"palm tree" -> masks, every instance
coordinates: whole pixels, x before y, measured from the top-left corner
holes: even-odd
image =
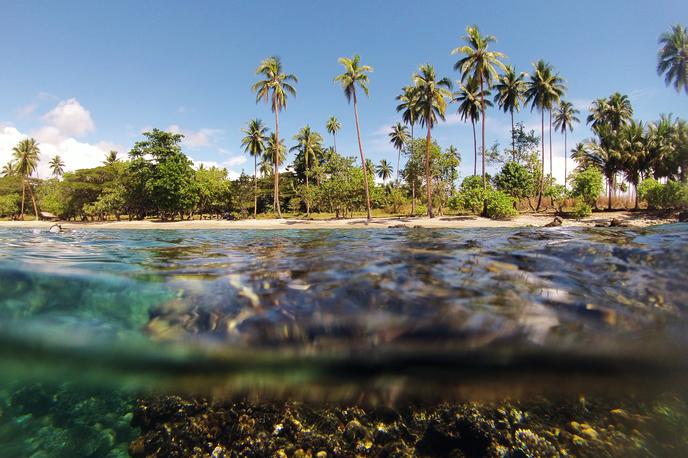
[[[592,166],[597,168],[602,172],[606,179],[608,192],[608,210],[612,210],[612,193],[614,186],[614,178],[621,168],[621,157],[618,138],[608,126],[604,126],[600,132],[600,140],[590,140],[584,143],[581,147],[577,147],[573,153],[572,158],[577,161],[580,167],[585,168]]]
[[[265,147],[266,138],[268,134],[268,130],[263,124],[261,120],[256,118],[249,121],[247,127],[242,129],[242,131],[245,135],[242,141],[242,146],[244,147],[244,151],[254,158],[254,220],[257,216],[257,203],[258,199],[257,178],[257,166],[258,158],[264,154],[266,146]]]
[[[24,219],[25,193],[27,186],[32,199],[36,221],[39,217],[35,197],[29,182],[29,178],[37,168],[40,156],[40,152],[37,141],[32,138],[21,140],[13,149],[15,172],[21,176],[22,194],[20,219]]]
[[[580,112],[574,107],[572,103],[565,101],[561,101],[554,114],[554,125],[555,129],[564,134],[565,144],[564,150],[565,156],[565,161],[564,166],[565,170],[564,181],[564,186],[567,187],[567,175],[568,177],[567,168],[567,131],[573,131],[573,123],[579,123],[580,121],[577,116]]]
[[[482,109],[482,100],[487,106],[492,107],[492,102],[487,99],[489,95],[489,91],[480,92],[479,86],[477,81],[470,78],[466,84],[460,84],[458,91],[454,93],[452,101],[459,104],[457,112],[465,123],[469,118],[471,120],[473,132],[474,154],[474,169],[473,176],[477,175],[477,143],[475,125],[480,118]]]
[[[106,158],[104,162],[103,160],[103,164],[107,166],[112,165],[117,162],[119,161],[117,151],[111,150],[106,156]]]
[[[414,126],[418,120],[417,95],[414,86],[406,86],[402,88],[402,93],[395,98],[400,102],[396,107],[396,111],[402,113],[402,119],[410,128],[411,143],[413,143],[414,137]]]
[[[493,80],[498,77],[497,68],[506,69],[505,65],[499,60],[506,57],[503,53],[495,51],[488,51],[490,43],[496,42],[496,38],[492,35],[482,36],[477,26],[469,26],[466,30],[466,34],[463,38],[466,44],[453,50],[450,54],[461,54],[465,56],[454,64],[454,70],[460,71],[463,83],[473,78],[477,81],[480,90],[481,106],[482,137],[483,186],[485,190],[487,186],[485,171],[485,94],[484,89],[490,87]]]
[[[389,134],[390,142],[398,152],[397,171],[397,175],[396,180],[398,185],[399,180],[400,160],[400,155],[402,150],[408,141],[409,139],[406,126],[402,125],[401,123],[397,123],[397,124],[393,126]]]
[[[684,27],[678,24],[673,26],[671,32],[663,33],[659,38],[659,43],[661,47],[658,52],[658,60],[657,71],[660,76],[664,73],[665,79],[666,86],[673,84],[674,88],[680,93],[682,89],[688,95],[688,30]]]
[[[277,143],[276,139],[276,135],[273,131],[273,133],[269,134],[268,139],[267,146],[264,153],[264,157],[268,159],[273,166],[272,174],[281,166],[286,158],[286,148],[285,144],[284,139],[280,139],[279,144],[279,148],[276,147]],[[274,168],[275,164],[277,165],[277,169]]]
[[[322,151],[322,144],[323,140],[321,135],[317,132],[311,130],[310,126],[306,125],[305,127],[301,128],[297,134],[292,138],[298,142],[296,146],[292,147],[289,151],[297,151],[304,156],[306,187],[308,192],[309,184],[310,167]],[[310,216],[310,203],[308,199],[306,199],[307,216]]]
[[[429,64],[423,64],[413,78],[418,97],[417,102],[420,123],[427,127],[425,165],[428,216],[434,218],[432,203],[430,156],[431,132],[438,119],[444,120],[445,116],[447,99],[451,99],[452,95],[450,91],[452,84],[447,77],[437,80],[433,66]]]
[[[3,167],[1,172],[3,177],[7,177],[11,176],[15,174],[15,168],[14,164],[10,161],[8,161]]]
[[[337,132],[341,129],[341,124],[335,116],[331,116],[328,120],[326,124],[326,128],[328,132],[333,136],[334,151],[336,152],[337,148],[336,147],[336,136]]]
[[[65,163],[64,163],[59,155],[55,155],[50,162],[49,165],[52,171],[52,173],[55,177],[59,177],[63,175],[64,173],[64,169]]]
[[[534,73],[529,75],[529,79],[525,93],[526,99],[526,103],[531,103],[531,111],[537,108],[541,113],[541,169],[540,186],[536,210],[539,210],[544,186],[544,171],[545,155],[544,132],[544,114],[546,110],[551,110],[556,101],[560,98],[559,87],[561,80],[557,75],[553,74],[551,65],[543,60],[533,63]]]
[[[627,95],[623,95],[617,92],[609,97],[606,104],[605,119],[605,123],[609,125],[613,131],[619,131],[621,127],[627,124],[632,119],[633,113],[633,109],[630,100]]]
[[[517,74],[513,66],[507,66],[503,74],[498,78],[498,82],[495,86],[496,91],[494,100],[505,113],[509,111],[511,119],[512,150],[515,150],[515,136],[514,113],[519,111],[524,103],[526,86],[524,79],[528,74],[524,72]]]
[[[638,184],[640,180],[640,174],[649,167],[648,140],[643,123],[632,120],[628,125],[623,128],[620,133],[621,167],[628,182],[634,186],[635,194],[635,209],[639,209],[639,199],[637,191]]]
[[[390,178],[393,172],[393,168],[386,159],[382,159],[379,164],[376,168],[376,172],[378,176],[382,179],[384,184]]]
[[[256,71],[256,75],[260,75],[264,78],[256,83],[251,87],[252,91],[256,93],[256,103],[262,100],[270,104],[271,109],[275,116],[275,129],[274,136],[279,140],[279,113],[282,109],[286,109],[288,95],[296,96],[296,90],[292,83],[298,83],[297,77],[292,74],[287,74],[283,72],[281,61],[278,57],[274,56],[265,59],[261,62]],[[280,155],[274,155],[274,206],[277,211],[278,217],[282,218],[279,199],[279,173],[277,160]]]
[[[361,160],[364,180],[367,214],[367,219],[371,219],[371,213],[368,183],[368,175],[366,169],[366,163],[361,140],[357,104],[356,86],[359,86],[363,91],[365,95],[368,95],[368,73],[372,72],[373,68],[369,66],[360,64],[360,55],[355,55],[351,58],[340,57],[338,61],[345,69],[343,74],[337,76],[335,80],[341,83],[346,98],[349,103],[353,100],[354,112],[358,143]]]

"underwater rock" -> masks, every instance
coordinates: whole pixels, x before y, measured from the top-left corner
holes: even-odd
[[[555,216],[553,220],[549,223],[543,226],[546,227],[556,227],[561,226],[563,222],[562,220],[559,216]]]
[[[628,223],[622,220],[617,218],[613,218],[609,224],[610,227],[628,227],[629,225]]]

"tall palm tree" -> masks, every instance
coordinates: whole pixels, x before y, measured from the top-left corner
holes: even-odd
[[[474,167],[473,176],[477,175],[477,144],[475,124],[480,119],[482,110],[482,100],[486,106],[492,107],[492,102],[488,100],[489,91],[487,90],[481,92],[478,83],[475,79],[469,79],[466,84],[459,84],[459,89],[453,95],[452,101],[459,104],[457,112],[465,123],[469,118],[472,124],[474,149]]]
[[[376,169],[377,176],[381,178],[384,184],[390,178],[393,172],[393,168],[386,159],[382,159]]]
[[[432,204],[432,190],[430,158],[431,131],[437,122],[438,118],[444,121],[447,101],[452,95],[450,91],[452,84],[448,78],[437,79],[433,65],[425,64],[420,67],[418,72],[414,74],[413,79],[417,92],[418,99],[417,103],[419,116],[419,123],[427,127],[425,163],[426,184],[428,216],[433,219],[434,215]]]
[[[621,127],[627,124],[632,119],[633,113],[633,109],[630,100],[627,95],[624,95],[617,92],[609,97],[606,104],[606,110],[604,114],[605,118],[604,122],[610,126],[612,130],[619,131]]]
[[[608,192],[608,210],[612,210],[612,194],[614,186],[614,179],[616,175],[621,169],[621,156],[618,136],[614,134],[610,127],[604,126],[600,132],[600,140],[593,139],[586,142],[581,147],[577,147],[573,153],[572,158],[577,161],[580,167],[585,168],[592,166],[597,168],[602,172],[606,179]]]
[[[396,180],[398,185],[399,180],[400,160],[400,155],[402,150],[408,141],[409,139],[407,130],[406,126],[405,126],[400,123],[395,124],[388,135],[391,143],[398,152],[397,171],[397,175]]]
[[[368,174],[366,170],[366,163],[360,133],[359,120],[357,106],[357,99],[356,86],[360,87],[364,94],[368,96],[368,73],[372,72],[373,68],[367,65],[360,65],[360,56],[356,54],[351,58],[342,57],[337,61],[345,68],[344,72],[336,77],[334,80],[340,82],[346,98],[349,103],[353,100],[354,112],[358,143],[364,178],[365,195],[366,199],[367,219],[371,219],[371,213],[368,180]]]
[[[53,176],[60,178],[64,174],[64,170],[65,164],[59,155],[55,155],[49,163]]]
[[[329,134],[333,136],[334,151],[336,152],[337,148],[336,147],[336,136],[337,132],[341,129],[341,124],[335,116],[331,116],[328,120],[326,124],[326,128]]]
[[[544,185],[545,144],[544,141],[544,115],[546,110],[551,110],[553,106],[560,97],[558,86],[560,82],[560,78],[554,74],[551,65],[543,60],[540,60],[533,64],[534,72],[529,75],[525,94],[526,102],[531,104],[531,112],[536,108],[541,112],[541,173],[537,207],[536,210],[539,210],[541,202]]]
[[[27,187],[32,199],[36,221],[39,217],[35,197],[29,182],[29,179],[36,169],[40,158],[40,152],[37,141],[32,138],[21,140],[13,149],[13,154],[15,169],[16,173],[21,177],[22,194],[20,219],[24,219],[25,192]]]
[[[273,175],[275,171],[274,165],[276,164],[278,168],[282,165],[286,158],[286,152],[287,152],[284,139],[279,139],[279,149],[277,146],[276,134],[274,132],[268,135],[267,146],[264,153],[264,157],[268,159],[273,166]]]
[[[581,122],[577,116],[580,112],[574,107],[572,103],[565,101],[561,101],[556,110],[554,116],[554,125],[555,129],[564,134],[565,145],[564,148],[565,158],[564,167],[565,171],[564,180],[564,185],[566,188],[568,175],[567,168],[567,131],[573,131],[573,124]]]
[[[321,153],[323,149],[322,143],[323,139],[319,133],[312,130],[309,125],[306,125],[292,138],[298,142],[294,147],[290,148],[290,151],[297,151],[303,155],[305,166],[306,189],[309,190],[309,176],[311,172],[311,166]],[[310,216],[310,203],[307,198],[306,202],[307,216]]]
[[[293,84],[298,83],[296,75],[284,73],[281,61],[278,57],[272,56],[262,61],[256,71],[256,75],[261,75],[263,79],[255,83],[252,87],[252,91],[256,93],[256,103],[262,100],[270,104],[271,109],[275,116],[275,129],[274,136],[279,140],[279,112],[286,108],[288,95],[296,96],[296,90]],[[277,160],[280,155],[274,155],[274,207],[277,211],[278,217],[282,218],[279,198],[279,172]]]
[[[119,161],[117,151],[113,150],[111,150],[106,156],[105,162],[104,160],[103,163],[105,166],[112,165],[115,163]]]
[[[634,186],[635,196],[635,209],[639,209],[639,199],[637,189],[641,173],[649,167],[648,138],[643,123],[632,120],[629,124],[621,129],[620,136],[621,167],[628,182]]]
[[[658,60],[657,71],[660,76],[664,73],[666,86],[673,85],[676,91],[680,93],[682,89],[688,95],[688,30],[683,26],[677,24],[672,27],[671,32],[663,33],[659,38],[659,43],[661,46],[658,52]]]
[[[15,168],[14,164],[10,161],[8,161],[3,167],[1,172],[3,177],[7,177],[11,176],[15,174]]]
[[[266,147],[265,143],[268,135],[268,129],[266,128],[261,120],[256,118],[249,121],[247,127],[242,129],[242,131],[245,135],[242,141],[242,146],[244,147],[244,151],[254,158],[254,175],[253,179],[254,183],[254,220],[257,216],[257,203],[258,199],[257,176],[257,166],[258,158],[264,154]]]
[[[461,72],[461,79],[464,83],[470,79],[476,80],[480,89],[481,105],[482,137],[483,186],[485,190],[487,186],[485,171],[485,110],[486,106],[484,89],[492,86],[492,81],[498,77],[497,67],[505,71],[506,65],[500,61],[507,56],[500,52],[488,50],[490,44],[496,42],[496,38],[492,35],[481,35],[477,26],[469,26],[466,30],[466,34],[463,38],[465,45],[458,47],[451,51],[451,54],[460,54],[464,56],[454,64],[454,70]]]
[[[525,101],[525,96],[526,84],[524,79],[528,74],[524,72],[517,74],[513,66],[507,66],[503,75],[499,76],[498,80],[495,86],[496,91],[494,100],[505,113],[509,111],[511,119],[512,150],[515,150],[515,136],[514,113],[520,111]]]

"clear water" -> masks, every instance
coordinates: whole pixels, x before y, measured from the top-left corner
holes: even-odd
[[[126,445],[136,433],[127,429],[134,395],[176,392],[342,401],[366,398],[380,402],[465,399],[529,393],[630,392],[680,392],[687,376],[686,335],[688,294],[688,225],[676,224],[643,229],[619,228],[492,229],[468,230],[386,229],[255,231],[233,230],[79,230],[58,234],[27,230],[0,229],[0,438],[9,456],[55,456],[62,449],[67,456],[126,456]],[[63,445],[85,435],[91,438],[75,450]]]

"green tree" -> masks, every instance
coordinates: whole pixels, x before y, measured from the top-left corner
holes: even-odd
[[[398,152],[397,170],[397,174],[396,181],[398,186],[399,179],[400,161],[401,152],[406,144],[409,140],[408,133],[406,127],[400,123],[395,124],[388,135],[391,143]]]
[[[663,33],[659,38],[660,48],[658,52],[658,60],[657,71],[660,76],[664,74],[666,86],[673,85],[677,92],[683,91],[688,95],[688,30],[683,26],[678,24],[673,26],[670,32]]]
[[[528,74],[524,72],[517,74],[513,66],[507,66],[503,75],[499,76],[495,88],[496,91],[494,100],[503,111],[510,113],[511,123],[512,149],[515,149],[515,135],[514,112],[519,112],[525,101],[525,91],[526,89],[525,78]]]
[[[326,124],[326,129],[333,137],[333,141],[334,151],[337,152],[336,143],[336,135],[341,128],[341,124],[335,116],[331,116],[328,120]]]
[[[228,178],[227,170],[223,168],[211,167],[198,169],[195,174],[196,182],[196,187],[198,194],[198,210],[201,215],[206,213],[219,215],[224,211],[228,209],[228,205],[230,198],[231,183]]]
[[[420,67],[418,72],[414,75],[413,80],[416,88],[418,99],[417,104],[419,115],[419,122],[427,128],[426,141],[425,164],[427,203],[428,216],[433,219],[434,215],[432,205],[432,179],[431,168],[430,145],[432,141],[431,132],[438,119],[444,120],[445,116],[447,100],[451,98],[451,81],[447,78],[437,79],[433,66],[429,64],[425,64]]]
[[[536,178],[532,171],[526,166],[514,161],[508,161],[502,168],[499,173],[495,176],[493,180],[496,188],[517,199],[524,199],[532,197],[535,193],[537,189],[537,185]]]
[[[106,155],[106,159],[103,162],[104,165],[111,165],[119,161],[118,155],[117,151],[112,150]]]
[[[33,203],[35,215],[35,220],[39,219],[35,196],[31,187],[30,178],[36,169],[40,158],[40,152],[37,141],[32,138],[28,138],[20,141],[13,149],[13,155],[15,172],[21,177],[21,190],[22,194],[21,201],[21,208],[20,219],[24,220],[25,194],[27,187]]]
[[[1,173],[3,177],[8,177],[13,176],[16,172],[13,162],[9,161],[3,166]]]
[[[305,167],[305,179],[306,187],[305,191],[306,195],[310,196],[309,185],[309,177],[311,174],[311,167],[323,150],[323,138],[319,133],[312,130],[309,125],[302,127],[299,131],[293,138],[298,143],[289,151],[297,151],[303,159]],[[310,216],[310,199],[305,199],[307,216]]]
[[[490,92],[486,90],[481,92],[477,81],[470,78],[466,84],[460,84],[458,91],[453,94],[453,101],[459,104],[457,111],[463,121],[466,122],[469,118],[472,124],[474,151],[474,166],[473,175],[477,175],[477,144],[475,124],[480,119],[483,101],[487,106],[491,107],[492,103],[487,98]]]
[[[59,155],[55,155],[51,160],[49,164],[52,172],[53,176],[58,177],[58,178],[64,174],[64,170],[65,164]]]
[[[386,159],[382,159],[379,164],[375,169],[378,177],[382,179],[384,184],[390,178],[393,172],[393,169],[390,163]]]
[[[573,124],[581,122],[577,116],[580,112],[569,102],[565,101],[561,101],[558,106],[554,114],[554,126],[556,130],[563,133],[565,142],[564,151],[565,160],[564,165],[565,172],[564,177],[564,187],[566,188],[568,174],[567,167],[568,154],[567,143],[567,131],[573,131]]]
[[[414,127],[418,120],[417,94],[415,86],[410,85],[402,88],[402,93],[395,98],[399,101],[395,111],[402,113],[402,119],[406,125],[410,126],[410,138],[413,143],[414,137]]]
[[[482,36],[477,26],[469,26],[466,30],[466,34],[463,38],[466,44],[452,50],[451,54],[460,54],[465,56],[454,64],[454,70],[459,71],[463,82],[473,79],[478,82],[480,97],[482,127],[483,187],[487,189],[487,184],[485,168],[485,113],[486,109],[485,96],[485,89],[490,87],[494,79],[498,77],[497,67],[505,71],[506,65],[500,60],[506,57],[502,52],[488,50],[490,44],[496,42],[496,38],[492,35]]]
[[[282,67],[281,60],[277,57],[273,56],[266,59],[261,62],[256,71],[256,75],[261,75],[263,79],[255,83],[252,87],[252,91],[256,93],[256,102],[263,101],[270,104],[272,112],[275,114],[275,129],[274,136],[279,140],[279,112],[286,108],[288,95],[296,96],[296,90],[292,83],[298,83],[296,75],[284,73]],[[275,160],[274,167],[274,208],[276,209],[278,217],[282,218],[279,199],[279,172],[277,160],[280,155],[272,155]],[[281,143],[280,139],[277,143]]]
[[[573,176],[571,181],[572,187],[571,195],[580,199],[589,206],[594,207],[598,198],[603,190],[602,175],[599,169],[594,167],[583,169],[579,169]]]
[[[602,140],[598,141],[593,139],[583,144],[582,147],[577,147],[571,157],[579,163],[579,168],[584,169],[596,168],[602,172],[607,181],[608,193],[608,210],[612,210],[612,193],[614,186],[614,178],[616,174],[621,168],[621,159],[616,136],[610,134],[612,132],[607,126],[600,131]]]
[[[349,103],[353,100],[354,112],[358,143],[362,166],[366,200],[367,218],[371,220],[370,197],[366,167],[366,163],[360,133],[359,120],[357,106],[357,99],[356,86],[360,87],[364,94],[368,96],[368,73],[372,72],[373,68],[369,66],[360,64],[360,55],[355,55],[351,58],[339,57],[339,62],[345,69],[344,73],[337,76],[334,80],[341,83],[346,98]]]
[[[635,209],[639,209],[638,185],[640,181],[640,174],[648,168],[648,140],[643,123],[632,120],[630,123],[621,130],[620,135],[621,164],[620,166],[624,173],[627,181],[634,186],[635,194]]]
[[[264,154],[266,148],[265,144],[268,133],[268,129],[265,127],[260,119],[252,119],[242,131],[245,135],[242,140],[242,146],[244,147],[244,151],[254,158],[254,174],[253,178],[254,190],[254,220],[257,216],[258,198],[257,175],[257,166],[258,158]]]

